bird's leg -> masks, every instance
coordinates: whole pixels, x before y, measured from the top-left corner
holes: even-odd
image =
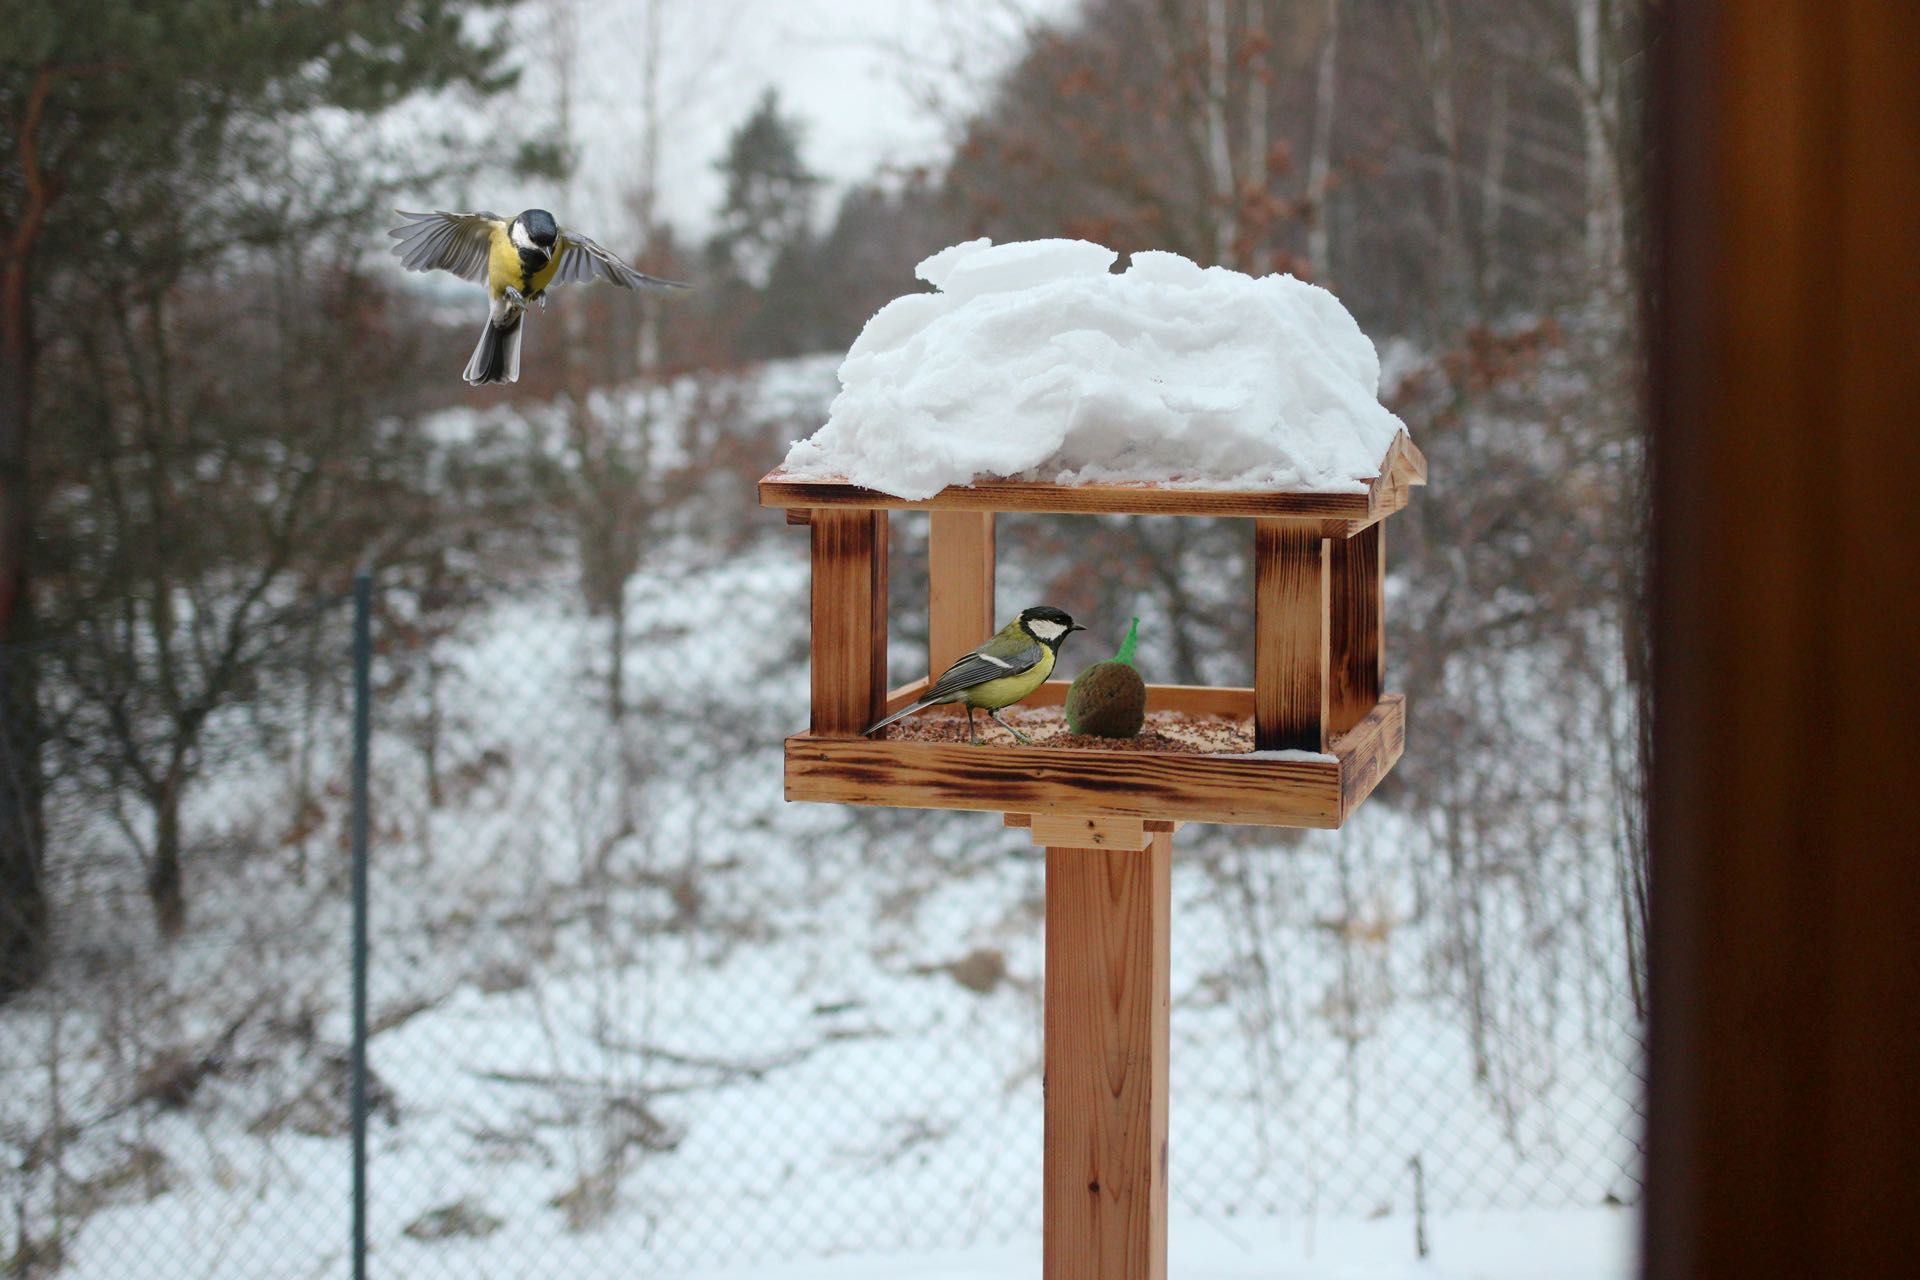
[[[1021,743],[1025,745],[1033,745],[1033,740],[1021,731],[1002,719],[998,710],[989,710],[988,714],[993,720],[1007,730]]]
[[[543,313],[546,310],[548,298],[546,289],[542,289],[532,295],[529,301],[538,302]]]
[[[979,741],[975,730],[973,714],[975,708],[970,704],[966,704],[969,732],[969,739],[970,745],[979,745]]]
[[[509,285],[504,288],[503,296],[508,303],[517,310],[524,311],[528,305],[529,299],[517,288]]]

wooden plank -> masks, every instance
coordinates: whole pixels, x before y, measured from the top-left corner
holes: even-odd
[[[1914,582],[1920,581],[1920,503],[1870,498],[1898,487],[1920,397],[1920,163],[1920,5],[1881,0],[1662,5],[1654,100],[1662,105],[1652,206],[1660,212],[1652,286],[1654,545],[1650,915],[1651,1022],[1642,1259],[1650,1280],[1890,1277],[1915,1273],[1912,1220],[1920,1166],[1913,1046],[1920,1043],[1920,894],[1913,829],[1920,761],[1912,742],[1916,714]]]
[[[890,517],[886,511],[876,510],[871,513],[873,550],[871,571],[869,577],[869,671],[868,724],[884,716],[887,693],[890,619],[889,600],[889,559]]]
[[[1034,844],[1045,846],[1139,851],[1145,847],[1150,837],[1143,819],[1105,816],[1087,816],[1050,812],[1032,814],[1029,826]]]
[[[760,505],[771,507],[851,507],[901,510],[1018,511],[1074,514],[1136,514],[1290,518],[1309,520],[1364,520],[1371,515],[1370,493],[1299,494],[1276,491],[1234,491],[1168,488],[1144,484],[1065,486],[1024,481],[980,480],[969,486],[954,486],[927,500],[908,500],[839,481],[795,481],[776,470],[759,481]]]
[[[1147,688],[1147,707],[1149,711],[1175,711],[1192,716],[1220,716],[1243,719],[1250,718],[1254,715],[1254,691],[1247,687],[1182,686],[1149,684]],[[1037,706],[1062,706],[1071,682],[1050,680],[1031,693],[1020,705]]]
[[[986,746],[797,735],[786,740],[785,794],[788,800],[904,807],[1035,813],[1053,809],[1082,814],[1279,826],[1336,828],[1341,815],[1339,759],[1283,761],[1249,755],[1229,756],[997,745]]]
[[[1146,832],[1174,834],[1185,824],[1180,822],[1166,819],[1143,819],[1143,827]],[[1034,814],[1008,812],[1003,815],[1003,826],[1012,829],[1031,829]]]
[[[1255,745],[1262,750],[1324,750],[1329,720],[1329,540],[1279,521],[1261,520],[1255,524]]]
[[[812,550],[811,725],[814,734],[856,736],[883,715],[886,702],[886,514],[880,511],[836,508],[816,511],[810,525]]]
[[[884,700],[883,714],[892,714],[919,698],[930,684],[930,677],[922,677],[888,691]]]
[[[1389,487],[1424,486],[1428,480],[1427,463],[1423,454],[1407,434],[1402,433],[1389,449],[1379,474],[1371,484],[1371,496],[1377,502]]]
[[[992,511],[934,510],[930,515],[929,546],[929,672],[938,674],[993,634],[999,625],[995,617],[995,517]]]
[[[1266,754],[1214,755],[1006,745],[987,746],[796,735],[786,740],[785,780],[787,800],[1027,814],[1046,812],[1272,826],[1335,828],[1393,766],[1404,745],[1405,698],[1386,694],[1363,722],[1334,742],[1328,758],[1284,758]]]
[[[1377,523],[1346,539],[1330,540],[1329,693],[1328,733],[1336,736],[1347,731],[1365,717],[1379,697],[1383,687],[1384,639],[1384,562],[1383,525]]]
[[[1044,1049],[1043,1270],[1046,1280],[1165,1280],[1167,1273],[1167,1169],[1170,978],[1170,835],[1155,834],[1144,852],[1049,846],[1046,857]]]
[[[1367,797],[1401,757],[1405,741],[1405,695],[1389,694],[1382,697],[1368,716],[1332,744],[1333,752],[1341,759],[1341,823],[1345,820]]]
[[[790,526],[804,527],[811,523],[811,511],[806,508],[788,508],[786,512],[786,523]]]
[[[1304,493],[1274,490],[1222,490],[1181,488],[1145,483],[1067,486],[1029,481],[981,479],[970,485],[949,487],[928,500],[908,500],[839,480],[794,480],[777,468],[758,483],[760,505],[771,507],[855,506],[860,508],[967,511],[1024,511],[1062,513],[1159,514],[1365,522],[1380,518],[1382,501],[1388,500],[1394,488],[1426,484],[1426,462],[1420,451],[1403,431],[1383,456],[1381,470],[1362,493]]]

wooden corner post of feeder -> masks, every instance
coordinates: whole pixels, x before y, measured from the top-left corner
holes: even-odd
[[[1139,484],[1073,486],[986,480],[913,502],[844,482],[794,479],[777,470],[760,481],[760,501],[810,529],[812,554],[812,722],[784,744],[787,800],[998,812],[1046,849],[1044,1068],[1044,1273],[1048,1280],[1165,1277],[1171,837],[1183,821],[1337,829],[1397,762],[1404,745],[1405,697],[1384,691],[1384,523],[1426,479],[1425,459],[1403,433],[1364,494],[1198,490]],[[933,676],[999,628],[994,598],[995,514],[1004,511],[1233,517],[1249,520],[1255,556],[1253,687],[1148,685],[1149,710],[1253,721],[1255,750],[1236,755],[866,738],[865,727],[919,697]],[[888,512],[929,511],[928,677],[886,689]],[[1063,704],[1068,682],[1051,680],[1027,699],[1029,705]]]

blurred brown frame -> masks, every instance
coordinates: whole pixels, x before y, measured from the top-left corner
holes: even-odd
[[[1911,1234],[1920,1195],[1920,786],[1914,741],[1920,505],[1901,478],[1920,434],[1920,5],[1908,0],[1725,0],[1657,6],[1654,367],[1656,717],[1653,798],[1652,1016],[1644,1274],[1650,1277],[1868,1277],[1920,1274]]]

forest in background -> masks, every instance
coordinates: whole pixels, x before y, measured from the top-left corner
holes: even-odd
[[[1527,1077],[1528,1027],[1550,1038],[1569,972],[1617,977],[1640,1009],[1645,913],[1645,548],[1640,335],[1643,6],[1621,0],[1087,0],[1058,22],[1034,23],[987,93],[951,119],[948,161],[831,191],[809,162],[805,104],[737,88],[702,105],[739,122],[718,158],[726,193],[708,228],[676,228],[657,211],[649,165],[671,116],[645,115],[626,228],[601,237],[647,271],[697,282],[691,297],[663,302],[590,289],[558,300],[513,402],[526,421],[441,431],[445,411],[473,402],[454,376],[472,342],[473,312],[395,271],[381,233],[400,194],[455,180],[483,190],[490,162],[573,182],[566,75],[533,102],[516,71],[515,38],[566,6],[459,0],[317,7],[291,0],[187,0],[134,13],[109,0],[51,6],[0,0],[0,253],[0,752],[0,1003],[71,960],[62,918],[104,867],[146,900],[152,937],[177,940],[258,861],[300,858],[338,810],[318,779],[237,859],[231,831],[195,827],[196,806],[252,760],[324,758],[316,699],[339,668],[335,601],[361,566],[380,575],[385,687],[426,759],[433,805],[475,761],[437,763],[439,728],[476,710],[442,703],[457,645],[562,567],[575,607],[597,633],[596,704],[615,727],[655,712],[638,598],[781,536],[741,495],[825,403],[770,423],[743,379],[768,362],[843,349],[929,252],[963,238],[1071,236],[1325,283],[1381,347],[1389,398],[1427,454],[1435,480],[1390,531],[1389,683],[1416,693],[1418,741],[1379,797],[1417,831],[1415,915],[1436,924],[1431,969],[1471,1032],[1475,1073],[1497,1094]],[[1008,520],[1002,545],[1031,585],[1077,615],[1150,617],[1146,656],[1168,681],[1245,681],[1247,551],[1229,522],[1115,521],[1071,532],[1048,520]],[[1247,972],[1262,978],[1259,920],[1287,887],[1267,851],[1284,833],[1214,832],[1190,854],[1248,923]],[[1390,925],[1345,862],[1326,929],[1358,939]],[[459,104],[445,137],[372,127],[424,103]],[[852,837],[876,849],[898,835],[898,815],[872,815]],[[343,867],[321,844],[310,892],[335,893]],[[689,863],[674,909],[697,920],[703,890]],[[924,619],[898,619],[894,654],[908,661]],[[895,599],[916,588],[908,531]],[[635,70],[644,97],[661,70],[643,50]],[[638,0],[643,22],[675,0]]]
[[[703,244],[658,221],[639,173],[624,248],[644,268],[700,283],[684,306],[586,291],[558,314],[560,358],[532,362],[522,400],[567,400],[565,446],[529,457],[465,458],[415,430],[422,414],[462,399],[453,378],[472,326],[407,288],[380,251],[387,206],[437,173],[471,175],[483,153],[472,134],[381,150],[354,124],[426,95],[459,102],[467,120],[523,121],[504,27],[478,38],[495,0],[427,0],[318,13],[298,4],[174,4],[134,17],[106,0],[62,8],[10,3],[0,106],[11,140],[0,176],[5,423],[0,435],[0,698],[9,707],[0,800],[0,991],[31,981],[48,926],[37,798],[50,770],[72,772],[121,813],[165,933],[185,920],[178,807],[203,767],[200,737],[207,722],[260,696],[307,642],[283,616],[365,564],[418,591],[436,616],[474,607],[560,540],[575,547],[587,607],[612,617],[642,558],[651,487],[643,424],[601,420],[586,393],[844,347],[929,251],[965,237],[1086,236],[1123,251],[1155,247],[1255,273],[1285,270],[1332,287],[1388,355],[1393,397],[1441,477],[1393,552],[1407,600],[1393,615],[1402,680],[1440,693],[1432,712],[1451,717],[1475,666],[1512,647],[1561,647],[1548,697],[1608,699],[1621,794],[1638,796],[1644,479],[1638,413],[1639,11],[1623,1],[1089,0],[1067,22],[1039,26],[980,107],[954,124],[958,144],[945,170],[879,174],[827,203],[805,155],[805,119],[770,92],[747,104],[721,158],[727,195]],[[1118,533],[1165,593],[1180,680],[1198,676],[1198,653],[1245,649],[1232,616],[1180,598],[1177,568],[1205,532]],[[568,150],[530,129],[508,154],[566,184]],[[1423,808],[1466,802],[1415,760],[1407,771]],[[1623,816],[1625,877],[1644,883],[1638,819]]]

